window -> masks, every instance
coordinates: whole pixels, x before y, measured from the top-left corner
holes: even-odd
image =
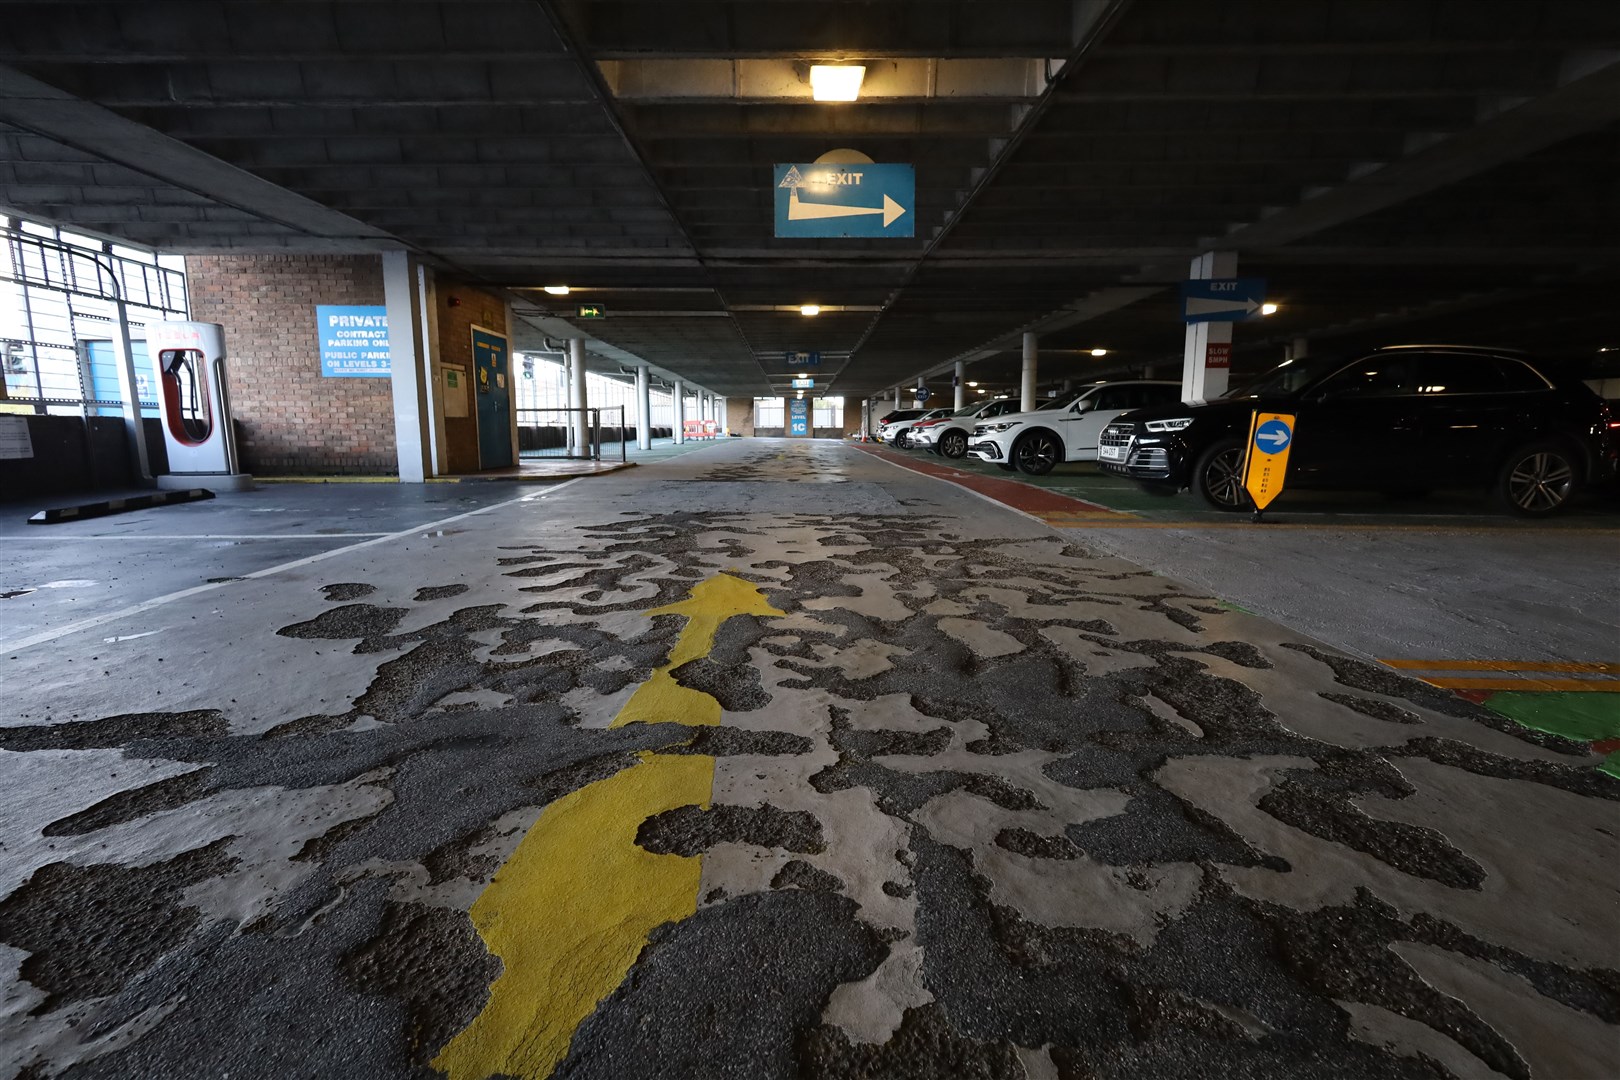
[[[1506,390],[1506,376],[1495,358],[1469,355],[1436,353],[1419,355],[1415,368],[1415,392],[1421,395],[1498,393]]]
[[[1490,358],[1501,370],[1505,389],[1512,392],[1523,392],[1542,391],[1549,388],[1549,383],[1545,378],[1526,364],[1517,360],[1506,358]]]
[[[844,398],[840,397],[814,398],[812,410],[812,430],[823,431],[842,431],[844,422]]]
[[[754,398],[754,425],[756,429],[785,428],[785,406],[783,398]]]
[[[1415,392],[1413,370],[1415,357],[1404,355],[1378,354],[1357,362],[1327,380],[1319,389],[1324,396],[1343,400],[1377,398],[1409,395]]]
[[[1140,407],[1144,402],[1140,387],[1131,386],[1106,387],[1095,395],[1093,408],[1102,411],[1126,410]]]
[[[566,364],[560,360],[549,358],[557,354],[518,353],[517,358],[518,383],[517,401],[518,409],[532,411],[530,416],[520,416],[520,422],[547,424],[562,422],[562,417],[534,415],[533,410],[558,410],[571,408]],[[605,376],[588,371],[586,384],[587,408],[602,410],[601,421],[606,426],[618,425],[621,407],[624,425],[629,428],[637,424],[639,406],[634,382]],[[670,392],[651,389],[650,394],[650,426],[667,428],[672,425],[673,407]]]

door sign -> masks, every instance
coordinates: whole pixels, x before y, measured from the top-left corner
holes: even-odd
[[[774,173],[776,238],[907,238],[915,236],[915,170],[907,164],[833,164],[802,163],[776,165]]]
[[[1253,417],[1244,466],[1244,485],[1251,497],[1257,511],[1263,510],[1282,492],[1294,433],[1295,417],[1291,415],[1257,412]]]
[[[786,351],[785,356],[785,362],[787,366],[819,366],[822,361],[821,354],[817,351]]]
[[[1266,280],[1261,278],[1232,278],[1228,279],[1193,279],[1182,282],[1183,317],[1186,323],[1243,321],[1257,316],[1265,299],[1266,291]]]

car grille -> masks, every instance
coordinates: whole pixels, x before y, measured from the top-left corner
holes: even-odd
[[[1114,447],[1129,447],[1133,436],[1132,429],[1128,426],[1109,426],[1103,430],[1100,436],[1100,445]]]
[[[1169,468],[1168,451],[1164,448],[1155,447],[1139,449],[1130,454],[1127,465],[1133,468],[1164,470]]]

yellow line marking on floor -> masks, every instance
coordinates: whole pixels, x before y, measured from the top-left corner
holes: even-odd
[[[1442,689],[1465,690],[1503,690],[1620,693],[1620,680],[1551,679],[1481,678],[1465,678],[1421,678],[1425,682]]]
[[[484,1080],[496,1074],[532,1080],[548,1077],[566,1056],[575,1030],[623,981],[657,926],[689,917],[697,911],[702,856],[656,855],[635,845],[636,833],[647,818],[685,805],[709,806],[716,759],[700,755],[665,756],[643,751],[636,765],[551,802],[469,911],[476,930],[504,966],[481,1013],[444,1048],[432,1064],[454,1080]],[[667,662],[630,697],[610,727],[642,722],[672,722],[692,726],[717,726],[723,711],[713,696],[678,685],[669,671],[711,652],[719,625],[736,615],[782,616],[751,583],[721,573],[694,587],[689,599],[644,613],[685,615],[687,622]]]
[[[1433,660],[1411,659],[1383,659],[1379,661],[1389,667],[1406,670],[1447,671],[1515,671],[1606,674],[1620,674],[1620,662],[1526,661],[1498,660]]]

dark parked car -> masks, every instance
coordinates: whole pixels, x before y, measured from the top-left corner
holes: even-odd
[[[1617,433],[1610,410],[1592,390],[1557,367],[1511,351],[1457,346],[1398,346],[1353,357],[1305,357],[1285,363],[1217,400],[1134,411],[1109,424],[1100,438],[1099,464],[1105,471],[1133,478],[1149,490],[1167,494],[1190,486],[1214,508],[1237,512],[1250,506],[1240,474],[1252,411],[1259,410],[1293,413],[1297,417],[1287,481],[1289,486],[1381,490],[1393,496],[1419,494],[1440,486],[1489,485],[1511,511],[1536,517],[1561,510],[1582,486],[1601,482],[1615,474]]]

